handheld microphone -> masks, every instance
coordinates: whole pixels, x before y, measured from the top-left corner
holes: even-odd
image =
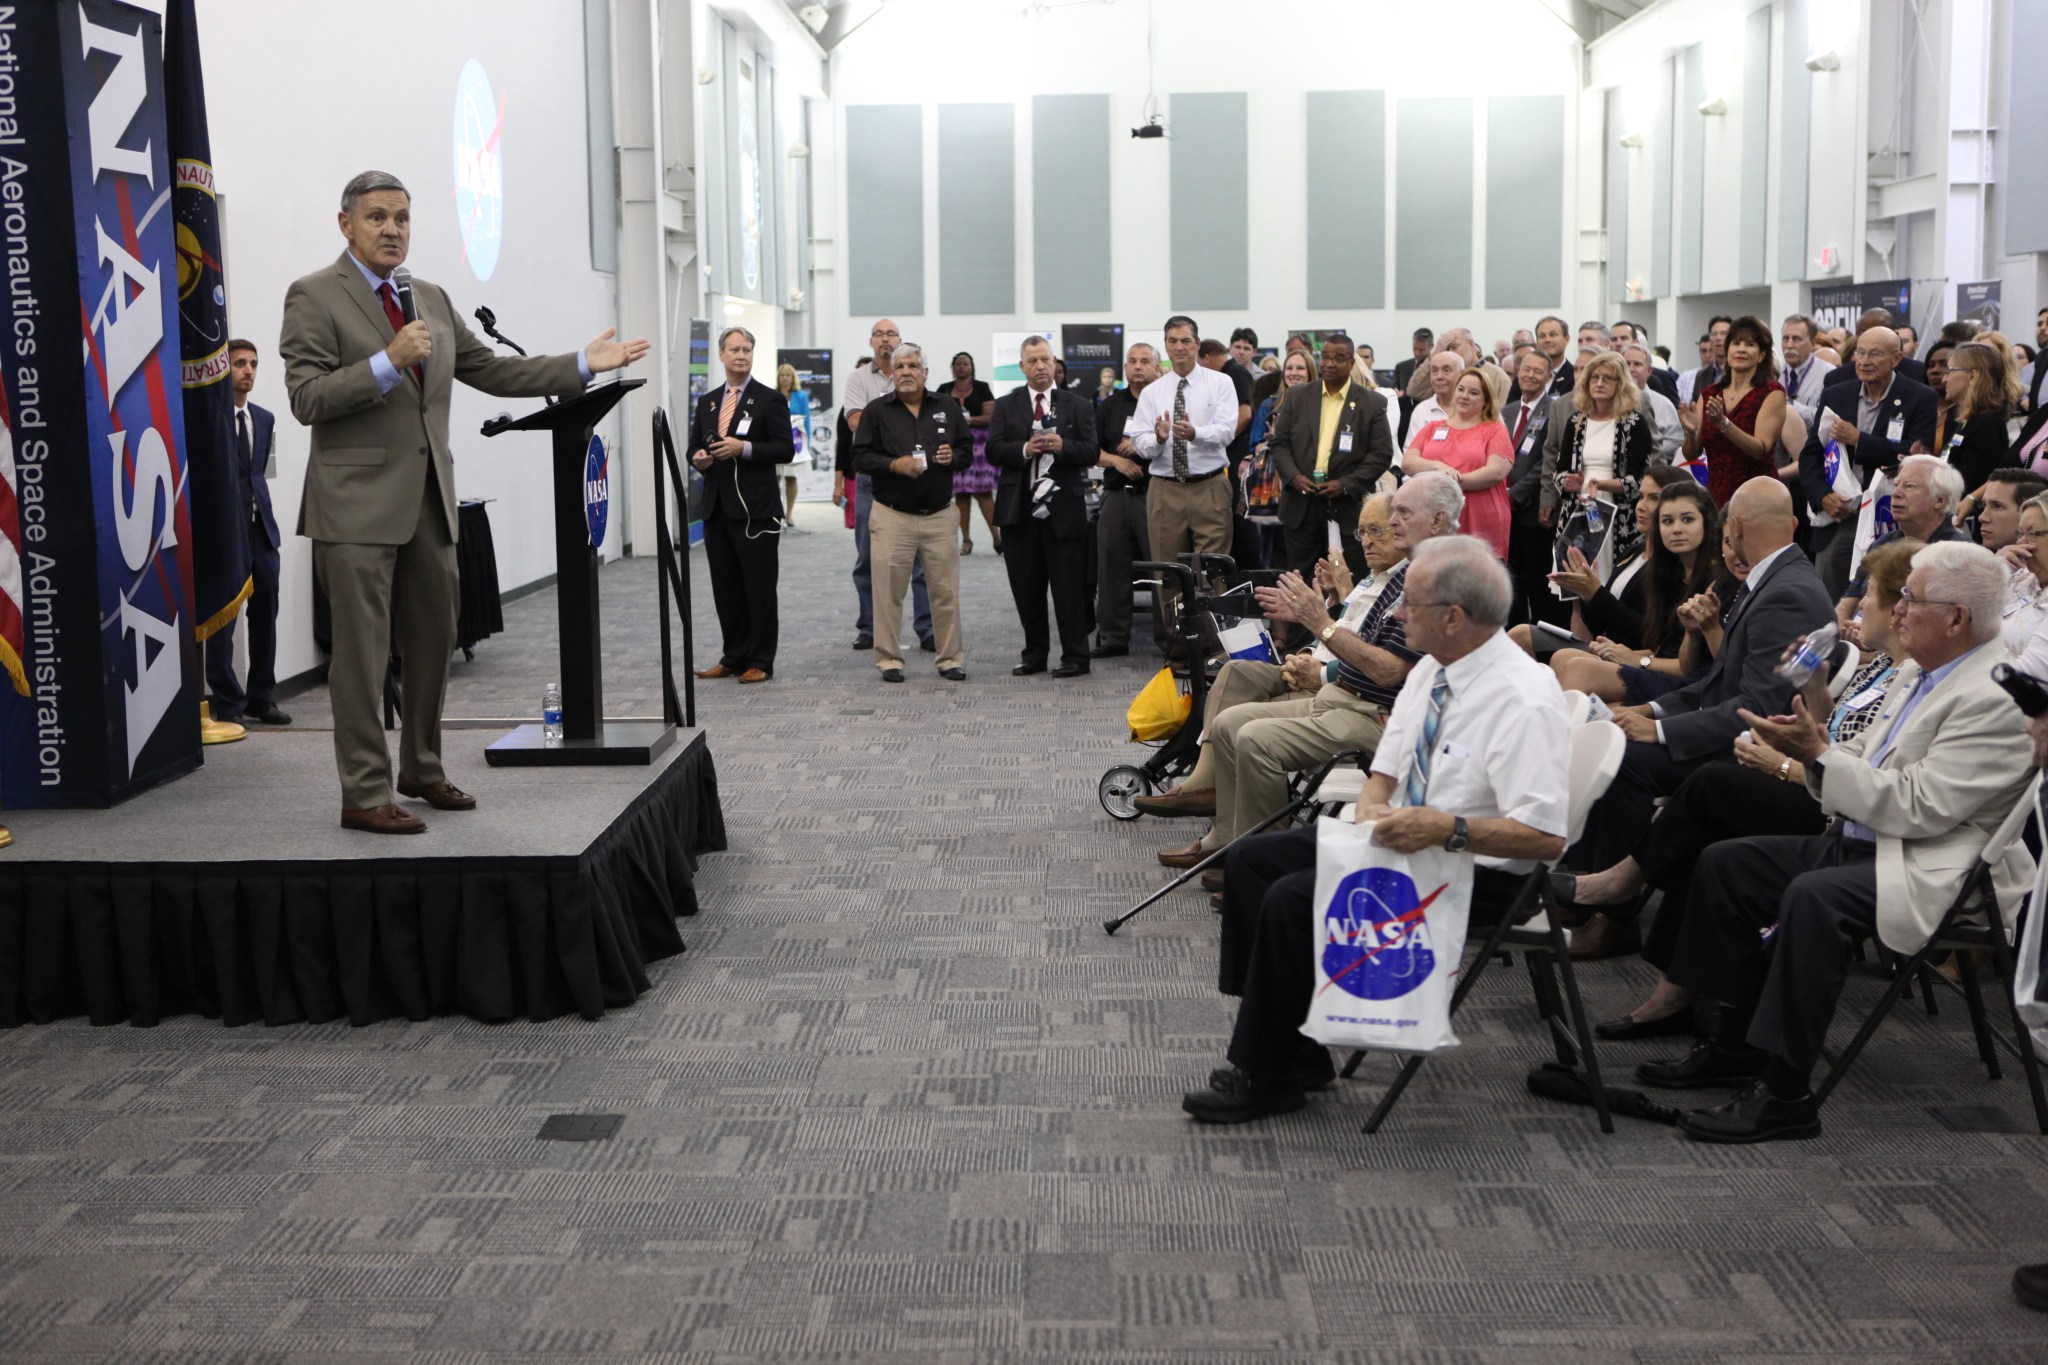
[[[418,319],[412,284],[412,277],[408,268],[401,265],[393,269],[392,278],[401,314],[408,325]]]

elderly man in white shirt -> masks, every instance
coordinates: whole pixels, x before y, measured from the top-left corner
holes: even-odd
[[[1655,358],[1647,347],[1635,341],[1622,346],[1622,355],[1632,378],[1639,388],[1641,402],[1649,411],[1656,436],[1650,463],[1674,463],[1683,442],[1683,427],[1675,406],[1666,396],[1649,386]]]
[[[1192,318],[1177,314],[1165,323],[1164,342],[1171,369],[1145,388],[1125,429],[1139,462],[1148,466],[1147,522],[1151,552],[1156,560],[1172,561],[1191,551],[1230,555],[1234,537],[1233,491],[1227,449],[1236,434],[1240,406],[1236,386],[1226,374],[1199,365],[1200,330]],[[1169,585],[1162,594],[1164,619],[1173,620],[1178,596]]]
[[[1508,910],[1526,873],[1563,852],[1568,808],[1569,729],[1555,677],[1502,633],[1512,594],[1508,575],[1482,541],[1452,535],[1428,540],[1411,557],[1402,611],[1409,644],[1428,652],[1410,673],[1392,711],[1356,814],[1361,822],[1375,822],[1375,842],[1403,853],[1438,846],[1476,856],[1471,922],[1487,926]],[[1313,988],[1315,830],[1302,829],[1244,840],[1227,858],[1219,989],[1242,999],[1225,1066],[1212,1074],[1207,1087],[1184,1095],[1183,1110],[1202,1123],[1231,1124],[1300,1109],[1306,1094],[1335,1076],[1327,1050],[1300,1034]]]
[[[1405,432],[1411,436],[1422,431],[1430,422],[1448,420],[1447,405],[1459,375],[1468,366],[1462,356],[1454,350],[1440,350],[1430,357],[1427,368],[1432,394],[1416,404],[1407,421]],[[1391,467],[1397,471],[1403,469],[1402,446],[1397,445]]]

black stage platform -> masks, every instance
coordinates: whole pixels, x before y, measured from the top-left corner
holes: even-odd
[[[109,811],[18,811],[5,816],[17,841],[0,855],[0,1026],[83,1015],[95,1023],[152,1024],[171,1014],[198,1013],[232,1024],[382,1020],[459,1013],[484,1021],[545,1020],[575,1011],[588,1019],[633,1002],[647,986],[646,964],[684,950],[675,917],[696,913],[695,856],[726,847],[715,772],[703,731],[687,729],[648,767],[485,768],[481,750],[499,731],[448,731],[452,777],[480,798],[476,811],[449,814],[407,801],[430,825],[420,836],[376,836],[341,829],[329,733],[258,731],[240,743],[208,749],[202,770]]]

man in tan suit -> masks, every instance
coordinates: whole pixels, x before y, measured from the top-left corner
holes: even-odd
[[[1851,946],[1869,935],[1902,956],[1921,949],[1970,873],[1990,835],[2012,810],[2033,776],[2032,746],[1991,670],[2007,658],[2000,637],[2007,570],[1983,547],[1950,541],[1919,550],[1892,621],[1905,660],[1879,702],[1876,719],[1851,740],[1834,745],[1814,718],[1828,708],[1824,684],[1811,683],[1787,716],[1739,712],[1760,739],[1804,767],[1806,784],[1832,822],[1824,835],[1746,838],[1713,845],[1700,857],[1688,914],[1667,975],[1671,981],[1722,1005],[1716,1039],[1698,1044],[1683,1061],[1642,1063],[1637,1074],[1644,1082],[1675,1088],[1756,1083],[1722,1107],[1685,1114],[1680,1127],[1699,1140],[1733,1143],[1816,1136],[1821,1124],[1809,1083],[1845,980]],[[2017,840],[1993,876],[2001,904],[2016,905],[2032,879],[2033,858]]]
[[[448,403],[455,378],[492,395],[575,395],[594,373],[620,368],[646,354],[645,341],[618,342],[611,328],[574,356],[502,358],[471,334],[442,288],[398,274],[409,249],[410,196],[396,177],[373,171],[356,176],[344,189],[338,223],[348,246],[333,265],[297,280],[286,294],[280,347],[293,414],[313,431],[298,530],[314,541],[314,567],[331,600],[333,647],[329,678],[344,827],[379,833],[414,833],[426,825],[396,804],[389,757],[378,709],[386,663],[394,637],[403,667],[403,729],[396,792],[447,810],[470,810],[476,801],[447,780],[440,758],[440,717],[457,622],[456,493],[448,433]]]

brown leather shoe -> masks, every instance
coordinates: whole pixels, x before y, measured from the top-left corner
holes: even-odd
[[[344,809],[341,814],[341,825],[346,828],[381,834],[410,834],[422,832],[428,827],[423,821],[393,803],[363,810]]]
[[[1224,889],[1225,875],[1223,869],[1219,867],[1213,867],[1203,871],[1200,878],[1201,889],[1213,893],[1221,893]]]
[[[431,784],[422,784],[401,775],[396,783],[398,793],[409,798],[423,799],[438,809],[452,811],[470,810],[476,806],[476,798],[460,790],[445,779]]]
[[[771,675],[758,668],[749,668],[740,674],[738,678],[739,683],[744,684],[760,683],[769,680]]]
[[[708,668],[695,670],[693,675],[700,679],[720,679],[735,675],[736,670],[729,669],[720,662]]]
[[[1174,791],[1155,795],[1137,796],[1132,803],[1140,813],[1167,818],[1194,817],[1213,817],[1215,813],[1215,788],[1192,789],[1184,786]]]
[[[1158,851],[1156,856],[1161,864],[1170,868],[1185,870],[1195,866],[1208,856],[1210,851],[1203,848],[1202,843],[1199,839],[1185,847]]]
[[[1603,912],[1596,912],[1571,934],[1569,952],[1573,961],[1593,961],[1639,953],[1641,945],[1639,920],[1635,918],[1618,919]]]

